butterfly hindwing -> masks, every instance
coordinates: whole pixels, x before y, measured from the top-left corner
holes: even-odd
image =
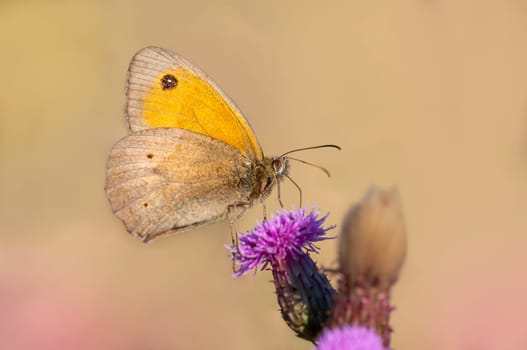
[[[110,154],[107,168],[106,191],[113,211],[124,223],[128,231],[144,240],[148,240],[170,231],[179,231],[206,223],[216,221],[226,217],[229,206],[236,206],[245,203],[248,195],[240,185],[240,178],[247,174],[247,160],[233,147],[223,142],[198,133],[176,128],[158,128],[138,131],[125,137],[115,144]]]

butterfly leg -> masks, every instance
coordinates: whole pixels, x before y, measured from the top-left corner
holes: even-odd
[[[232,254],[231,255],[232,265],[232,269],[233,273],[236,272],[235,259],[237,255],[238,253],[239,255],[238,248],[238,239],[237,230],[235,226],[236,222],[236,205],[230,205],[228,208],[229,227],[230,231],[231,241],[231,246],[233,250]]]
[[[250,204],[246,203],[240,203],[228,206],[228,214],[230,230],[231,240],[231,245],[235,250],[232,256],[232,268],[234,273],[236,271],[235,266],[235,259],[239,252],[239,238],[237,226],[237,222],[242,216],[246,209],[250,207]]]
[[[283,209],[284,207],[283,203],[281,199],[280,182],[278,181],[276,182],[277,186],[277,198],[281,208]]]
[[[267,211],[265,203],[264,204],[262,200],[261,203],[263,211],[263,221],[267,221]]]

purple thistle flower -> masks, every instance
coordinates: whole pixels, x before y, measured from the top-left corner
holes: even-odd
[[[345,326],[341,328],[326,329],[317,340],[317,350],[388,350],[383,347],[383,342],[381,338],[374,330],[361,326]]]
[[[322,228],[323,224],[328,215],[318,218],[319,212],[313,209],[308,213],[304,208],[290,211],[283,210],[267,221],[257,224],[255,228],[245,234],[239,234],[239,243],[237,247],[228,247],[240,268],[235,272],[235,276],[240,276],[253,269],[256,270],[260,265],[262,270],[270,265],[272,269],[273,279],[282,316],[289,327],[300,337],[310,341],[314,341],[330,315],[330,311],[335,297],[335,292],[325,274],[319,270],[309,254],[318,252],[318,247],[313,243],[330,238],[325,237],[326,231],[335,227]]]
[[[322,228],[322,225],[329,214],[318,219],[319,212],[313,208],[308,214],[304,208],[296,210],[279,212],[269,220],[257,224],[255,228],[245,234],[239,234],[239,247],[228,247],[240,267],[234,274],[240,276],[261,265],[263,271],[269,264],[274,265],[310,252],[317,253],[319,249],[313,243],[334,237],[324,237],[327,231],[335,227]]]

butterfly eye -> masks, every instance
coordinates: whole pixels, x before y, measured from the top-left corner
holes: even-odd
[[[284,173],[287,166],[286,163],[287,163],[285,158],[277,158],[272,161],[272,165],[275,172],[275,174],[279,174],[281,175]]]
[[[168,90],[173,89],[177,86],[178,82],[178,81],[174,75],[170,74],[165,74],[161,79],[161,83],[163,90]]]

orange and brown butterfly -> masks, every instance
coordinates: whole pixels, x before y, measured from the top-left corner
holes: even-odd
[[[288,176],[288,156],[264,157],[261,147],[249,124],[232,100],[203,72],[175,53],[156,47],[147,47],[136,53],[132,59],[128,72],[127,101],[125,116],[129,129],[129,134],[116,143],[111,150],[107,166],[105,190],[113,211],[123,222],[130,233],[146,242],[164,234],[186,230],[223,219],[233,212],[238,217],[256,201],[263,200],[282,176]]]

